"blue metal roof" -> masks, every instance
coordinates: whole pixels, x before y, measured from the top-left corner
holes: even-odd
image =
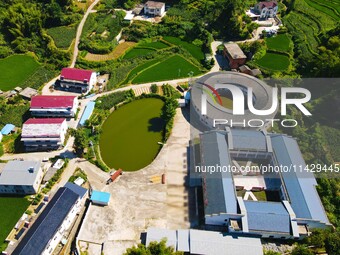
[[[69,189],[63,187],[58,189],[58,190],[46,207],[33,224],[14,251],[13,251],[12,255],[32,255],[41,254],[45,249],[45,248],[63,223],[65,218],[69,213],[78,199],[78,195]]]
[[[87,189],[84,188],[80,186],[70,182],[68,182],[63,186],[71,190],[75,193],[81,198],[83,198],[87,192]]]
[[[258,131],[247,130],[231,129],[231,132],[233,140],[233,149],[246,150],[261,150],[266,151],[267,149],[266,138],[264,134],[262,132]]]
[[[243,201],[246,208],[248,221],[248,226],[250,231],[263,231],[285,233],[290,233],[290,217],[284,206],[281,202],[271,202],[249,201]]]
[[[15,126],[12,124],[7,124],[2,128],[1,132],[3,135],[7,135],[9,134],[14,130]]]
[[[231,171],[224,172],[216,172],[212,174],[206,174],[205,183],[206,190],[204,195],[206,201],[205,214],[226,213],[237,213],[237,204],[235,190]],[[230,161],[225,134],[215,131],[212,131],[201,134],[201,160],[202,166],[208,167],[217,165],[221,167],[231,165]]]
[[[91,196],[91,201],[96,201],[104,203],[108,203],[110,199],[110,193],[97,191],[95,190],[93,190]]]
[[[79,122],[79,125],[83,126],[85,124],[86,120],[88,120],[91,116],[93,112],[95,106],[95,102],[94,101],[90,101],[87,105]]]
[[[297,218],[303,218],[317,220],[321,221],[325,223],[329,223],[328,219],[316,189],[317,183],[313,174],[313,173],[305,171],[291,171],[287,172],[283,172],[282,175],[289,197],[291,205],[295,213]],[[285,135],[271,135],[271,138],[274,152],[278,163],[288,167],[293,166],[301,166],[303,170],[306,165],[297,143],[296,140]]]

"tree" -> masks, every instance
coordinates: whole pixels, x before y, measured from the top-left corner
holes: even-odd
[[[83,157],[84,151],[87,146],[87,140],[86,135],[84,129],[78,129],[77,131],[76,129],[75,135],[74,148],[76,152],[77,156],[82,157]]]
[[[173,247],[167,247],[166,245],[166,241],[165,239],[158,243],[156,242],[152,242],[147,246],[140,244],[136,247],[129,248],[124,254],[125,255],[180,255],[184,253],[180,252],[175,252]]]
[[[152,93],[156,94],[158,91],[158,86],[156,84],[152,84],[150,88]]]
[[[291,254],[292,255],[314,255],[314,254],[307,246],[301,245],[297,245],[293,250]]]
[[[336,255],[340,254],[340,231],[338,228],[337,230],[329,234],[325,241],[325,246],[326,250],[329,255]]]

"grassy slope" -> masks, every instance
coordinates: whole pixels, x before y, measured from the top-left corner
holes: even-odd
[[[291,50],[291,41],[287,34],[280,34],[274,37],[266,38],[266,43],[269,49],[271,50],[275,50],[283,52],[287,52]]]
[[[272,53],[266,53],[262,58],[255,62],[260,66],[265,68],[276,71],[282,71],[287,70],[290,64],[290,61],[288,57],[284,55]]]
[[[126,171],[132,171],[140,169],[150,164],[157,154],[160,148],[157,142],[161,141],[163,136],[164,123],[160,118],[161,109],[164,103],[161,99],[149,98],[134,101],[113,112],[104,123],[102,127],[102,133],[100,139],[100,147],[101,155],[104,161],[109,167],[120,168]]]
[[[10,90],[18,86],[31,76],[39,67],[39,63],[32,57],[25,55],[13,55],[4,59],[0,59],[0,89],[5,91]]]

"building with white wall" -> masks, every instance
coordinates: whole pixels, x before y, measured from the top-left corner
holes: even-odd
[[[41,167],[41,163],[34,161],[9,161],[5,166],[0,176],[0,194],[14,194],[12,195],[20,194],[18,195],[34,194],[38,192],[40,184],[42,180],[43,176],[43,171]]]
[[[36,119],[30,119],[26,121],[23,125],[22,131],[21,140],[24,144],[26,151],[39,151],[54,150],[58,149],[63,146],[68,127],[67,124],[66,119],[62,118],[40,118]]]
[[[67,230],[70,228],[81,208],[81,199],[79,195],[70,189],[65,187],[60,187],[56,193],[39,216],[28,230],[11,255],[35,255],[37,254],[48,255],[52,254],[55,249],[62,239]]]
[[[77,111],[78,106],[79,102],[77,96],[58,96],[41,95],[32,97],[30,107],[30,111],[32,116],[37,117],[64,117],[69,118],[74,117]]]
[[[275,17],[277,13],[278,9],[278,3],[275,1],[262,1],[258,3],[257,3],[254,8],[254,12],[258,14],[260,19],[266,19]]]
[[[144,13],[147,15],[158,16],[162,16],[164,14],[165,10],[165,3],[161,2],[153,1],[147,1],[144,6]]]
[[[93,89],[97,81],[96,72],[95,72],[91,70],[85,70],[73,68],[63,68],[61,72],[60,78],[59,83],[60,81],[60,86],[61,88],[66,90],[73,91],[86,94]]]

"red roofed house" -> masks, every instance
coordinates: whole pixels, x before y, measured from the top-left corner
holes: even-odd
[[[31,102],[30,109],[31,115],[37,117],[74,117],[76,113],[78,106],[78,98],[75,96],[56,96],[41,95],[32,97]]]
[[[26,151],[39,151],[54,150],[58,149],[63,146],[63,145],[68,127],[65,118],[39,118],[37,119],[30,119],[26,121],[23,125],[22,131],[21,140],[24,144]]]
[[[60,84],[61,88],[68,90],[76,91],[82,93],[87,93],[91,90],[92,90],[97,81],[96,77],[96,73],[90,70],[85,70],[73,68],[63,68],[61,72],[60,79]]]
[[[278,9],[278,3],[275,1],[263,1],[258,3],[257,3],[254,8],[254,11],[258,14],[260,15],[260,19],[266,19],[271,18],[276,16]]]

